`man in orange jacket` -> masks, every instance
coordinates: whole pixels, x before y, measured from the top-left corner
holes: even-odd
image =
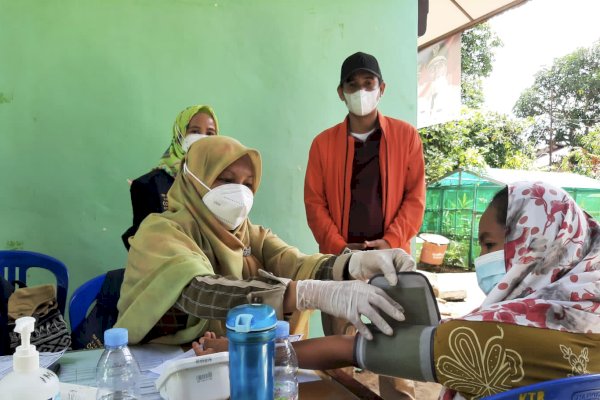
[[[342,64],[340,82],[337,89],[340,100],[346,103],[349,113],[343,122],[320,133],[313,141],[310,151],[305,179],[304,198],[308,223],[318,244],[321,253],[340,254],[346,249],[355,250],[401,248],[410,254],[410,240],[417,234],[422,222],[425,204],[425,176],[422,144],[416,129],[406,122],[383,116],[377,109],[378,103],[386,88],[376,57],[359,52],[348,57]],[[412,381],[381,376],[379,380],[380,394],[385,399],[415,399],[415,387]],[[325,333],[347,333],[347,322],[325,317],[323,323]]]
[[[377,60],[371,55],[359,52],[348,57],[342,65],[340,83],[337,89],[340,100],[346,103],[349,113],[343,122],[320,133],[313,141],[310,151],[305,179],[304,198],[308,223],[322,253],[339,254],[347,248],[353,250],[401,248],[410,254],[410,240],[417,234],[422,222],[425,203],[425,176],[422,144],[416,129],[406,122],[383,116],[377,109],[378,103],[386,88]]]

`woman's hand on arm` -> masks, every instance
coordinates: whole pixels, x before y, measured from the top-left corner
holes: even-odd
[[[372,340],[372,334],[361,319],[362,314],[366,317],[385,334],[392,335],[393,331],[389,324],[382,318],[381,311],[399,321],[404,321],[403,308],[381,289],[361,281],[327,281],[305,280],[296,282],[296,306],[298,310],[318,309],[332,316],[345,319],[354,325],[361,334],[368,340]]]
[[[416,264],[410,255],[401,249],[389,249],[385,250],[377,250],[358,252],[352,253],[348,265],[348,272],[354,279],[361,280],[367,280],[378,274],[383,274],[391,285],[397,285],[397,272],[404,271],[412,271],[416,269]]]
[[[363,243],[347,243],[345,248],[344,249],[341,254],[342,254],[348,249],[352,251],[361,250],[365,250],[367,247],[366,242],[361,242]]]
[[[389,243],[384,239],[376,239],[378,240],[369,241],[365,241],[364,244],[365,248],[372,248],[376,250],[390,249],[391,247]]]

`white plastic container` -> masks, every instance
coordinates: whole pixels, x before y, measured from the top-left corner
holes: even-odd
[[[23,317],[16,320],[15,332],[21,334],[21,345],[17,347],[13,357],[13,371],[3,378],[0,382],[0,392],[3,400],[51,400],[60,399],[60,385],[57,375],[53,372],[39,366],[39,353],[34,345],[30,345],[30,336],[34,329],[35,318],[31,317]]]
[[[201,397],[204,400],[228,400],[230,395],[229,374],[229,367],[228,369],[229,356],[229,352],[222,352],[213,354],[178,360],[169,363],[156,382],[156,386],[162,398],[168,400],[176,400],[197,398]]]

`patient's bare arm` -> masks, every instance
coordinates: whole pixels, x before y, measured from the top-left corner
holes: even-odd
[[[292,344],[296,352],[300,368],[319,370],[333,369],[350,366],[354,365],[353,357],[354,343],[354,336],[347,336],[337,335],[299,341]]]
[[[354,365],[353,355],[354,347],[354,336],[347,336],[337,335],[299,341],[292,344],[296,352],[300,368],[319,370],[332,369],[350,366]],[[194,342],[192,346],[195,351],[196,355],[204,355],[222,351],[227,351],[229,341],[225,338],[217,338],[215,334],[211,332],[207,332],[198,342]]]

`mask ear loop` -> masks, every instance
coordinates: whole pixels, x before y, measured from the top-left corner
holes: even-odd
[[[211,191],[211,188],[209,187],[204,183],[197,177],[191,172],[187,166],[187,163],[184,163],[183,168],[185,173],[189,174],[190,175],[199,183],[205,188],[209,191]]]

